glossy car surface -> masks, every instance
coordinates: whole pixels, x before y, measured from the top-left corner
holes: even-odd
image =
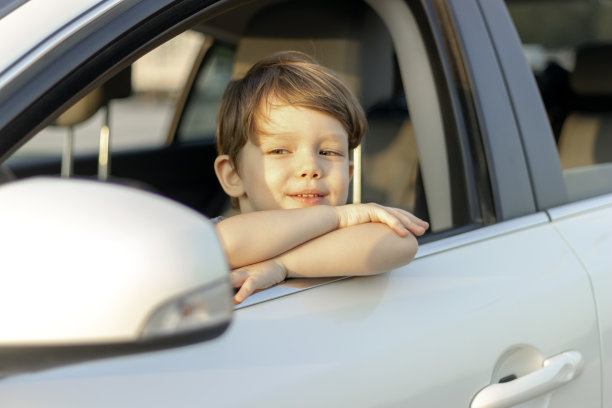
[[[533,407],[612,407],[612,177],[605,132],[589,137],[579,125],[577,136],[565,136],[563,124],[578,123],[571,115],[597,104],[588,114],[588,121],[604,120],[612,93],[605,56],[585,63],[604,75],[585,74],[596,85],[571,88],[576,80],[566,80],[567,92],[561,97],[545,86],[550,77],[528,65],[521,42],[539,42],[537,30],[538,17],[560,7],[554,2],[538,2],[539,10],[529,10],[529,2],[491,0],[277,1],[114,0],[58,1],[33,0],[10,2],[0,10],[0,36],[24,39],[0,45],[0,155],[7,184],[36,175],[94,178],[156,192],[212,218],[228,210],[228,202],[214,177],[214,115],[224,86],[258,58],[281,49],[301,49],[339,72],[355,90],[368,114],[370,129],[355,159],[358,168],[352,200],[374,201],[407,208],[430,222],[432,231],[420,239],[419,253],[411,264],[378,276],[322,280],[291,280],[256,294],[235,310],[229,330],[217,339],[173,349],[92,361],[0,379],[0,407],[48,406],[403,406],[420,407],[511,406],[524,402]],[[109,150],[105,131],[95,130],[96,151],[78,152],[79,129],[95,117],[112,131],[130,117],[123,103],[136,95],[137,59],[186,31],[201,37],[158,144]],[[26,142],[57,131],[68,135],[61,154],[25,155]],[[575,50],[592,38],[587,37],[550,45],[547,56],[571,44],[572,65],[579,66]],[[142,133],[155,114],[131,124],[126,134]],[[589,143],[594,155],[572,162],[576,152]],[[602,44],[612,37],[603,30],[594,37]],[[41,24],[23,24],[36,18]]]

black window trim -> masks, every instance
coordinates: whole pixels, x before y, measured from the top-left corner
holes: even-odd
[[[483,15],[492,39],[515,116],[533,190],[534,200],[538,211],[564,204],[568,202],[568,195],[563,178],[561,166],[553,134],[543,102],[532,72],[528,65],[522,49],[522,45],[503,0],[478,0]]]
[[[474,108],[475,118],[468,117],[468,121],[477,120],[472,125],[479,129],[490,180],[496,217],[497,222],[535,213],[536,209],[531,182],[517,125],[507,89],[488,30],[476,0],[440,0],[447,11],[453,29],[461,60],[466,72],[466,83],[461,85],[467,87],[466,92],[469,96]]]

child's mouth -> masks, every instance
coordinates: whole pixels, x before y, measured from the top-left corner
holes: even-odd
[[[304,204],[313,205],[319,204],[324,199],[325,195],[320,193],[299,193],[297,194],[290,194],[289,197]]]

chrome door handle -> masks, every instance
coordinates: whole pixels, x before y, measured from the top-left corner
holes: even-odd
[[[581,372],[583,364],[583,359],[580,353],[576,351],[567,351],[545,360],[542,368],[509,382],[489,385],[477,393],[471,404],[470,408],[497,408],[510,407],[548,393],[557,388],[572,380]]]

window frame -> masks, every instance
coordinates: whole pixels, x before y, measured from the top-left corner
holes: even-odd
[[[520,39],[503,0],[484,1],[478,0],[479,5],[496,53],[516,121],[533,191],[534,202],[537,210],[543,210],[567,203],[568,198],[555,141],[545,108],[534,77],[524,55]]]
[[[446,0],[436,2],[439,13],[445,16],[444,33],[447,43],[453,46],[453,63],[460,74],[458,86],[468,113],[465,118],[474,147],[483,151],[482,157],[476,156],[477,166],[487,167],[496,223],[502,221],[534,213],[536,209],[532,184],[515,116],[504,78],[487,25],[476,0]]]

